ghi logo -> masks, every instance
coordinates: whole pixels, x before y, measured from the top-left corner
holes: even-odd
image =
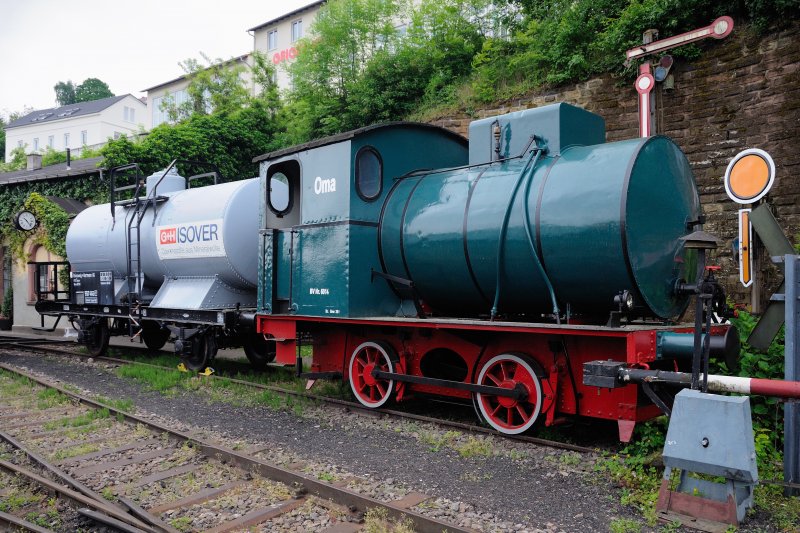
[[[336,179],[334,178],[324,179],[318,176],[314,181],[314,191],[317,195],[330,193],[332,192],[336,192]]]

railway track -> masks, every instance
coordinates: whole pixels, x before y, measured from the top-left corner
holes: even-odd
[[[417,532],[469,531],[416,512],[410,508],[428,499],[424,494],[411,493],[394,502],[382,502],[335,484],[316,479],[299,472],[279,467],[258,457],[256,451],[236,451],[131,414],[120,408],[94,400],[5,364],[0,365],[5,374],[0,376],[0,440],[18,456],[23,455],[43,473],[31,482],[49,479],[52,484],[46,490],[77,499],[84,508],[82,515],[125,531],[169,532],[201,530],[215,532],[257,529],[271,532],[275,520],[303,522],[304,516],[314,516],[319,530],[343,533],[361,530],[364,514],[376,509],[381,520],[407,524]],[[27,468],[3,460],[0,469],[17,469],[14,475],[27,476]],[[13,527],[42,532],[36,524],[24,525],[15,522]]]
[[[434,424],[471,433],[492,435],[514,441],[550,447],[580,453],[597,453],[599,449],[542,438],[523,435],[507,435],[501,434],[492,429],[473,424],[420,415],[397,410],[381,408],[368,408],[359,403],[305,392],[299,392],[283,388],[235,378],[224,374],[213,374],[207,377],[213,379],[224,379],[237,384],[256,389],[266,390],[287,396],[298,397],[347,408],[351,410],[375,416],[385,416]],[[8,347],[29,351],[41,351],[49,354],[90,359],[91,356],[64,349],[54,348],[53,346],[68,344],[74,346],[73,342],[69,341],[45,339],[38,343],[39,339],[27,338],[19,342],[20,337],[0,336],[0,348]],[[93,357],[94,360],[123,365],[139,365],[168,370],[176,370],[171,367],[112,357],[104,356],[102,357]]]

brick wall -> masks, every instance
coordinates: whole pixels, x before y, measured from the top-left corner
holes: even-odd
[[[702,54],[692,62],[677,58],[672,70],[675,80],[674,89],[666,92],[659,84],[655,92],[659,111],[657,118],[658,132],[672,137],[685,152],[694,170],[707,219],[706,230],[724,239],[726,246],[717,251],[716,263],[721,265],[729,294],[738,302],[750,302],[750,291],[745,291],[738,282],[738,267],[733,261],[731,244],[737,233],[737,210],[741,207],[729,200],[725,193],[722,178],[730,158],[745,148],[761,148],[771,154],[776,164],[776,183],[767,199],[773,207],[779,222],[793,241],[800,229],[800,24],[795,22],[789,29],[760,37],[755,35],[744,25],[737,26],[729,37],[721,41],[709,40],[699,43]],[[478,111],[475,116],[460,115],[439,118],[432,122],[466,135],[471,120],[561,101],[578,105],[601,115],[606,119],[608,141],[637,137],[637,100],[632,79],[616,79],[606,75],[585,82],[531,95]],[[757,306],[762,305],[776,284],[777,272],[762,259],[756,269],[767,290],[761,292]]]

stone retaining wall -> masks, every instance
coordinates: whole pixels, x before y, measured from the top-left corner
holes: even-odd
[[[717,252],[716,263],[721,265],[728,292],[738,302],[754,303],[757,311],[768,297],[768,290],[756,295],[756,302],[750,302],[752,294],[738,283],[738,266],[734,263],[731,245],[737,234],[737,205],[726,197],[722,179],[728,163],[735,154],[746,148],[761,148],[771,154],[776,163],[777,177],[775,185],[767,199],[792,241],[797,243],[800,230],[800,73],[800,23],[794,23],[790,28],[757,37],[747,26],[737,26],[729,37],[721,41],[709,40],[699,43],[702,54],[692,62],[677,58],[671,72],[675,75],[674,90],[664,90],[660,83],[654,92],[658,106],[657,131],[674,139],[685,152],[694,170],[707,219],[706,230],[725,240],[726,246]],[[616,79],[606,75],[588,81],[521,98],[479,111],[473,116],[463,114],[436,119],[432,122],[466,135],[470,120],[563,101],[581,106],[605,117],[609,142],[638,136],[637,98],[632,79]],[[777,272],[765,264],[763,256],[755,270],[760,274],[760,284],[768,289],[775,288]]]

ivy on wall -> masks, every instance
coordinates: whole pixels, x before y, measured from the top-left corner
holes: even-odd
[[[8,241],[12,256],[18,261],[24,263],[29,260],[25,247],[26,242],[31,238],[34,244],[41,245],[50,252],[62,257],[66,256],[65,240],[70,221],[69,216],[62,208],[39,193],[33,191],[23,203],[22,208],[33,212],[36,216],[39,223],[33,233],[19,231],[14,228],[8,235]]]
[[[107,201],[108,187],[97,175],[83,177],[10,184],[0,187],[0,238],[9,245],[12,255],[16,260],[25,263],[28,259],[23,246],[32,236],[35,243],[39,244],[49,251],[62,257],[66,257],[65,239],[70,220],[68,214],[59,206],[47,199],[46,196],[69,198],[94,204]],[[33,233],[19,231],[13,225],[13,216],[22,209],[31,210],[38,217],[39,225]]]

